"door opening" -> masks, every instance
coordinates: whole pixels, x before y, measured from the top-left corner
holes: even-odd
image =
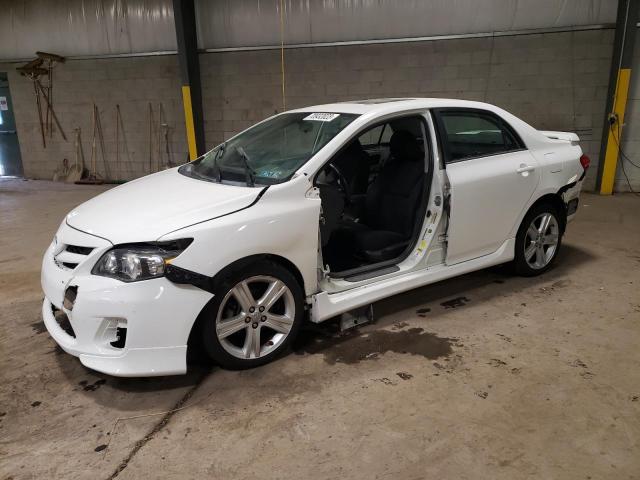
[[[322,203],[322,214],[320,228],[323,264],[332,276],[348,278],[354,275],[359,277],[365,272],[388,268],[402,261],[412,249],[423,224],[429,192],[431,159],[424,118],[420,116],[411,116],[391,119],[368,128],[345,145],[321,170],[315,180]]]
[[[0,177],[9,176],[15,176],[19,177],[23,176],[23,169],[16,125],[15,121],[13,105],[11,99],[7,74],[4,72],[0,72]]]

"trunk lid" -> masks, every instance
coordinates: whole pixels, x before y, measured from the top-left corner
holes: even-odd
[[[541,134],[550,139],[564,141],[569,142],[573,145],[577,145],[579,142],[579,138],[577,134],[572,132],[548,131],[540,131]]]

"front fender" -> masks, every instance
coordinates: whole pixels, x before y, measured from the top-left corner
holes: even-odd
[[[312,187],[307,176],[301,176],[283,184],[271,186],[254,205],[235,213],[175,231],[160,238],[159,242],[181,238],[194,238],[193,243],[178,257],[172,261],[173,265],[211,278],[224,268],[234,262],[252,255],[269,254],[281,256],[295,265],[304,281],[305,294],[310,295],[317,292],[317,260],[320,199],[307,197],[306,193]]]

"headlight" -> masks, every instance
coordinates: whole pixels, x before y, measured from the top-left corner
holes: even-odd
[[[161,244],[144,244],[116,247],[106,252],[98,261],[92,270],[91,274],[113,278],[126,282],[131,282],[161,277],[164,276],[166,263],[178,256],[191,243],[192,239],[187,239]]]

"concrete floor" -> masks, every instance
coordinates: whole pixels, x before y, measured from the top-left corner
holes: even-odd
[[[83,368],[76,358],[60,352],[41,324],[40,257],[67,210],[105,189],[13,180],[0,183],[0,478],[219,478],[223,479],[436,478],[520,478],[617,479],[640,478],[640,199],[625,194],[609,198],[583,194],[578,219],[570,226],[556,268],[539,278],[514,278],[501,268],[483,271],[388,299],[375,305],[378,323],[342,337],[332,334],[331,325],[307,330],[292,355],[266,367],[240,372],[198,368],[183,377],[144,379],[113,379]]]

